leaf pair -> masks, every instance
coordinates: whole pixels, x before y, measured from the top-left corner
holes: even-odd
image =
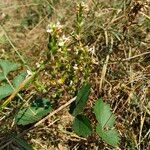
[[[74,103],[73,102],[70,108],[70,111],[73,116],[75,116],[75,118],[73,122],[73,126],[72,126],[74,130],[79,136],[88,137],[90,134],[91,136],[92,131],[92,127],[89,119],[84,115],[83,114],[84,109],[86,105],[90,92],[90,87],[92,87],[88,84],[87,84],[83,86],[77,95],[77,97]]]
[[[114,114],[112,114],[110,107],[108,104],[104,103],[102,99],[100,99],[96,101],[94,108],[94,112],[98,123],[96,127],[96,132],[105,142],[114,147],[118,145],[120,139],[119,134],[115,128],[114,127],[115,122],[115,118]],[[90,92],[90,86],[91,85],[87,84],[83,86],[77,95],[76,101],[71,105],[70,109],[71,109],[70,111],[75,118],[73,122],[73,126],[72,126],[74,130],[79,136],[86,137],[90,136],[92,133],[92,127],[89,119],[84,115],[83,114],[84,108],[88,99]]]

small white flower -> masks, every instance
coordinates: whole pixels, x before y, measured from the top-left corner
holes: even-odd
[[[47,29],[47,33],[52,33],[54,31],[51,29]]]
[[[52,33],[53,32],[52,25],[50,24],[47,26],[47,30],[46,30],[48,33]]]
[[[59,40],[58,46],[59,45],[61,47],[63,47],[68,40],[69,42],[69,37],[66,37],[64,34]]]
[[[36,65],[38,69],[40,66],[40,65],[37,61]]]
[[[60,42],[59,40],[58,46],[63,47],[65,43],[65,42],[61,40]]]
[[[90,53],[95,54],[95,47],[94,46],[90,48],[89,47],[89,52],[92,52]]]
[[[66,42],[70,40],[68,36],[67,38],[64,34],[62,37],[62,39]]]
[[[56,25],[57,27],[61,25],[59,21],[57,21]]]
[[[6,14],[4,13],[2,13],[1,16],[3,18],[5,18]]]
[[[58,23],[51,23],[47,26],[47,30],[45,30],[49,33],[52,33],[53,32],[57,29],[58,30],[62,29],[62,24],[61,26],[60,22],[56,22]]]
[[[47,72],[45,72],[45,75],[49,75],[49,73]]]
[[[78,69],[78,68],[76,63],[73,67],[75,71],[76,70]]]
[[[63,27],[60,23],[59,20],[56,24],[56,28],[61,29]]]
[[[56,25],[52,23],[47,26],[47,30],[45,30],[49,33],[52,33],[56,27]]]
[[[71,79],[70,83],[70,87],[73,83],[73,82]]]
[[[32,72],[29,70],[27,70],[27,74],[26,78],[27,78],[32,75]]]

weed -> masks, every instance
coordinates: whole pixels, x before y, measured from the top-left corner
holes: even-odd
[[[149,149],[148,137],[149,133],[149,58],[150,53],[149,20],[149,3],[147,0],[141,1],[99,1],[93,0],[83,1],[79,0],[75,2],[69,0],[65,1],[34,0],[7,2],[2,0],[0,3],[0,70],[0,123],[1,127],[0,132],[0,145],[1,149],[31,149],[31,144],[34,149],[108,149],[115,147],[118,149]],[[70,111],[66,108],[70,105]]]

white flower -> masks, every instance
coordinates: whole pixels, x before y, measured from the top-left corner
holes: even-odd
[[[26,71],[27,73],[26,79],[27,78],[32,75],[32,72],[29,70]]]
[[[73,67],[75,71],[76,70],[78,69],[78,68],[76,63]]]
[[[51,29],[47,29],[47,33],[52,33],[54,31]]]
[[[51,23],[47,26],[47,30],[45,30],[49,33],[52,33],[53,32],[57,29],[58,30],[62,29],[63,26],[61,25],[59,21],[56,23]]]
[[[62,28],[62,26],[59,21],[56,23],[56,27],[58,28]]]
[[[61,47],[62,47],[66,44],[65,43],[69,41],[69,37],[66,37],[64,34],[59,40],[58,46],[59,45]]]
[[[58,44],[58,46],[63,47],[65,43],[63,40],[60,40]]]
[[[51,25],[50,23],[47,27],[47,30],[45,30],[49,33],[52,33],[53,31],[52,23]]]
[[[70,86],[73,85],[73,81],[71,79],[70,84]]]
[[[53,23],[49,24],[47,27],[47,31],[48,33],[52,33],[56,27],[57,26]]]
[[[94,46],[88,49],[90,50],[87,50],[93,54],[95,54],[95,47]]]
[[[40,65],[37,61],[36,65],[38,69],[40,66]]]

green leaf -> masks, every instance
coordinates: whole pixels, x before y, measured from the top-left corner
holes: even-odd
[[[76,134],[83,137],[87,137],[91,135],[92,131],[92,127],[90,122],[88,118],[86,116],[82,115],[77,115],[75,118],[74,122],[73,123],[73,128]]]
[[[75,116],[77,116],[77,115],[82,113],[86,105],[86,103],[88,99],[90,92],[90,87],[92,87],[88,84],[87,84],[83,86],[77,95],[77,97],[74,103],[73,102],[70,108],[70,113]]]
[[[104,131],[101,126],[102,125],[98,125],[96,128],[96,131],[101,138],[106,142],[108,142],[106,143],[112,146],[115,147],[119,144],[120,139],[119,134],[115,129],[107,130],[109,131]]]
[[[20,74],[14,78],[13,83],[13,84],[15,88],[18,88],[20,84],[24,81],[27,75],[27,72],[24,72]]]
[[[33,123],[39,120],[43,117],[45,116],[52,111],[52,108],[49,100],[45,99],[39,99],[35,100],[28,108],[25,108],[19,111],[15,118],[16,123],[19,125],[25,125]]]
[[[21,149],[26,150],[33,150],[32,146],[27,143],[27,141],[21,138],[16,136],[14,140],[19,147],[21,147]]]
[[[0,86],[0,100],[10,95],[11,95],[11,94],[13,91],[12,87],[8,84],[4,84],[6,85]]]
[[[50,36],[49,38],[48,49],[53,53],[51,54],[56,54],[57,50],[59,49],[57,41],[57,39],[56,35],[52,35],[54,36]]]
[[[6,78],[5,77],[3,73],[0,73],[0,81],[2,81]]]
[[[0,66],[2,69],[4,76],[7,76],[8,73],[12,71],[14,71],[18,69],[20,65],[16,63],[11,62],[7,60],[1,60],[0,58]]]
[[[94,111],[97,121],[101,124],[102,128],[107,127],[111,127],[109,128],[113,127],[113,126],[115,122],[115,117],[112,113],[110,109],[110,106],[108,104],[104,103],[102,99],[100,99],[95,103],[94,110]]]
[[[109,105],[103,102],[102,99],[99,99],[95,104],[94,108],[94,112],[97,120],[98,122],[98,126],[97,124],[96,130],[97,134],[107,143],[110,145],[115,147],[116,146],[119,144],[119,140],[120,140],[119,134],[114,128],[115,121],[115,117],[112,113],[110,109],[111,109]]]

